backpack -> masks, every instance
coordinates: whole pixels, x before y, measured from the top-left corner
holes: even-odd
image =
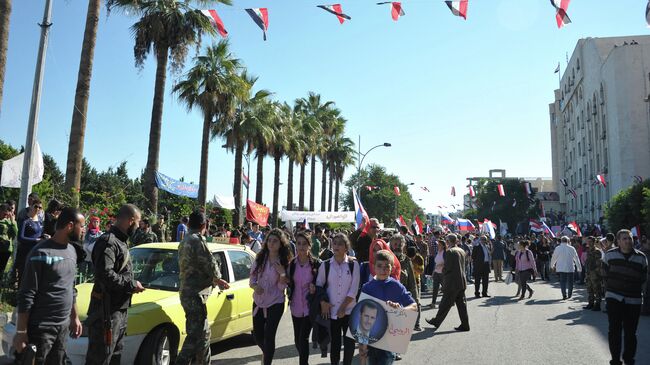
[[[325,268],[325,282],[323,286],[323,289],[327,290],[328,284],[328,278],[330,270],[330,260],[328,260],[324,262]],[[354,261],[349,261],[348,264],[350,272],[350,275],[352,275],[354,271]]]

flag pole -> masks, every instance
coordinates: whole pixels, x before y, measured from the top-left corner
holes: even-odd
[[[31,191],[31,183],[33,151],[37,133],[38,125],[43,77],[48,41],[49,30],[51,26],[52,4],[52,0],[46,0],[45,8],[42,23],[38,25],[41,27],[41,34],[35,73],[28,125],[21,179],[21,186],[18,210],[19,211],[26,207],[28,195]]]

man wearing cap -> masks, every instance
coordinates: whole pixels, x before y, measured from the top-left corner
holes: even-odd
[[[168,229],[166,224],[165,222],[165,218],[163,214],[159,214],[156,222],[152,227],[152,231],[157,237],[159,242],[167,242],[167,233]]]

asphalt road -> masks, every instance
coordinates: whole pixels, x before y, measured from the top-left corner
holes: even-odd
[[[602,312],[584,311],[586,291],[583,287],[577,287],[571,300],[562,301],[558,283],[547,284],[538,281],[532,284],[535,291],[534,297],[519,302],[514,296],[517,286],[491,282],[489,291],[492,298],[473,299],[473,285],[467,291],[471,332],[457,333],[452,329],[460,323],[455,309],[451,310],[446,320],[434,334],[430,326],[422,320],[424,331],[413,334],[408,351],[397,364],[537,364],[608,364],[609,354],[607,339],[607,314]],[[243,365],[248,364],[260,364],[261,352],[250,335],[243,335],[212,346],[213,364]],[[297,353],[294,346],[290,313],[286,312],[282,320],[276,338],[276,351],[274,364],[298,364]],[[637,364],[650,364],[650,317],[641,317],[638,332]],[[329,359],[321,359],[319,350],[313,349],[309,364],[329,364]],[[423,313],[423,317],[428,318],[435,314],[435,310],[427,309]],[[429,304],[431,300],[428,293],[422,300],[423,304]],[[8,363],[5,357],[0,363]]]

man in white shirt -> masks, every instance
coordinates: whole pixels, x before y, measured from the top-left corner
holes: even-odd
[[[562,236],[560,245],[556,247],[553,253],[550,265],[558,274],[560,279],[560,283],[563,299],[571,298],[573,289],[573,278],[574,272],[581,272],[582,270],[581,263],[575,248],[569,245],[569,238],[566,236]],[[568,290],[568,297],[567,294],[567,288]]]

